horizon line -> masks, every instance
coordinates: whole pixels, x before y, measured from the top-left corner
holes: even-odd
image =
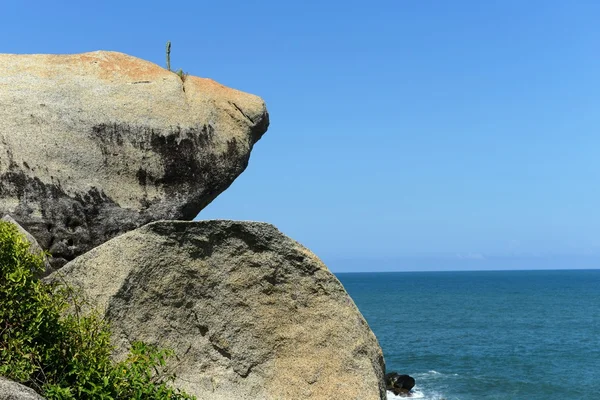
[[[443,270],[428,269],[426,270],[389,270],[367,271],[329,271],[335,274],[353,274],[376,273],[416,273],[443,272],[531,272],[535,271],[538,272],[561,271],[600,271],[600,268],[579,268],[559,268],[551,269],[553,268],[527,269],[471,269]]]

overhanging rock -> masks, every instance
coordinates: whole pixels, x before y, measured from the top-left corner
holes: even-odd
[[[252,147],[266,131],[269,121],[265,103],[258,97],[225,87],[211,80],[188,76],[183,80],[176,74],[144,60],[114,52],[95,52],[73,55],[0,55],[0,215],[9,214],[37,239],[41,247],[51,252],[53,267],[60,267],[66,262],[117,235],[156,220],[164,219],[189,220],[230,185],[247,166]]]

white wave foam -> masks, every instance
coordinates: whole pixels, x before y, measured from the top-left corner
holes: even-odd
[[[433,378],[435,379],[442,378],[448,376],[459,376],[459,374],[455,373],[443,373],[438,371],[432,370],[426,371],[428,372],[415,373],[411,376],[413,376],[418,379],[421,378],[425,378],[429,379]]]
[[[411,397],[403,396],[398,396],[389,391],[387,393],[387,400],[397,400],[418,399],[425,399],[425,397],[423,393],[417,390],[413,390],[413,391],[410,396]]]
[[[426,394],[421,391],[415,386],[412,391],[410,396],[398,396],[389,391],[387,393],[387,400],[406,400],[413,399],[434,400],[441,400],[445,397],[437,393],[428,393]]]

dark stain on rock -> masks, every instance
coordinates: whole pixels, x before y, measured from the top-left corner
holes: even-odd
[[[144,188],[150,185],[156,185],[163,189],[167,197],[183,197],[189,200],[173,210],[170,219],[192,219],[219,194],[229,186],[232,182],[247,166],[249,157],[247,149],[241,150],[240,145],[234,137],[227,144],[227,151],[222,154],[214,154],[214,128],[210,124],[188,127],[174,126],[166,130],[128,124],[109,123],[96,125],[92,129],[91,135],[100,147],[106,165],[110,164],[113,154],[119,154],[119,148],[129,145],[142,151],[159,155],[164,173],[160,176],[153,176],[141,165],[135,173],[140,186]],[[142,208],[147,208],[147,198],[141,202]]]
[[[97,138],[103,143],[113,143],[119,146],[123,146],[123,140],[121,124],[114,123],[108,124],[102,123],[104,124],[99,124],[92,127],[92,134]]]
[[[30,177],[21,171],[11,171],[0,175],[0,198],[16,198],[20,204],[9,214],[20,224],[35,237],[42,248],[49,250],[52,255],[50,262],[53,268],[59,268],[72,259],[124,231],[136,228],[149,220],[135,211],[122,209],[116,203],[97,188],[93,188],[81,195],[70,196],[56,183],[46,184],[36,177]],[[41,217],[34,214],[35,209],[40,213]],[[0,210],[3,215],[9,210]]]
[[[140,200],[140,208],[123,208],[100,188],[92,187],[81,193],[74,194],[63,189],[59,179],[52,176],[50,182],[42,182],[38,177],[32,176],[32,170],[27,162],[18,165],[10,148],[2,136],[2,141],[7,149],[0,162],[7,171],[0,176],[0,199],[18,200],[18,207],[8,210],[0,209],[0,214],[8,213],[37,239],[41,247],[52,253],[51,263],[53,268],[59,268],[67,262],[118,235],[159,219],[174,219],[191,220],[218,195],[227,188],[247,166],[251,149],[255,141],[261,137],[268,125],[268,115],[253,126],[247,143],[242,143],[234,137],[228,141],[224,153],[215,152],[215,130],[211,124],[187,127],[175,126],[165,129],[110,122],[93,125],[88,134],[100,149],[105,167],[118,162],[125,167],[116,174],[131,174],[146,194],[146,188],[153,186],[158,187],[163,195],[150,199],[145,194]],[[145,167],[145,158],[158,156],[163,172],[159,175]],[[140,159],[124,159],[124,150],[127,146],[139,150]],[[58,172],[49,171],[46,165],[45,172],[49,175],[63,176]],[[81,181],[81,187],[86,187],[86,183]]]
[[[164,167],[164,174],[157,182],[166,186],[171,185],[178,186],[185,182],[194,182],[199,178],[199,174],[202,168],[202,163],[197,157],[201,150],[198,146],[191,138],[185,137],[183,138],[179,135],[172,134],[167,136],[153,136],[151,140],[151,146],[154,151],[161,156]]]
[[[140,167],[137,172],[136,175],[137,178],[140,185],[145,187],[147,183],[147,171]]]

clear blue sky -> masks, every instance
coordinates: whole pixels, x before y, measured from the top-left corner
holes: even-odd
[[[271,115],[271,128],[254,149],[248,170],[198,217],[269,221],[313,250],[335,271],[392,269],[547,268],[600,267],[600,1],[428,1],[424,0],[362,1],[124,1],[4,1],[1,8],[0,53],[73,53],[104,49],[124,52],[164,65],[164,42],[172,40],[172,66],[264,97]]]

